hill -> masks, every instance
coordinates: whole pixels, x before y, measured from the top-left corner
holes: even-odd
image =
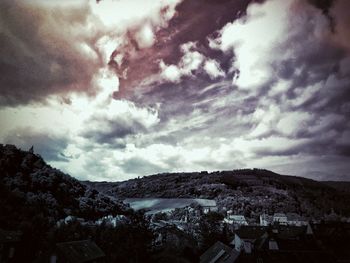
[[[108,214],[119,214],[124,212],[126,208],[122,202],[108,196],[95,190],[66,174],[46,164],[42,158],[31,151],[23,151],[11,145],[0,145],[0,204],[1,208],[0,221],[1,226],[7,228],[15,228],[26,222],[45,222],[45,224],[53,224],[59,219],[71,215],[88,219],[95,219]]]
[[[12,227],[36,217],[44,218],[52,223],[68,215],[72,215],[89,219],[95,219],[108,214],[123,214],[128,208],[120,201],[126,198],[196,198],[215,199],[220,208],[232,209],[237,213],[244,214],[250,217],[255,217],[264,212],[271,214],[277,212],[293,212],[317,219],[330,217],[336,214],[340,217],[350,215],[348,183],[339,182],[320,182],[301,177],[281,175],[267,170],[255,169],[247,169],[228,171],[189,173],[163,173],[121,182],[82,182],[46,164],[40,156],[28,151],[23,151],[11,145],[0,145],[0,203],[2,210],[0,217],[0,222],[3,226]]]
[[[350,199],[350,193],[347,191],[339,191],[339,187],[346,188],[341,182],[334,184],[331,182],[321,182],[301,177],[281,175],[267,170],[255,169],[241,169],[243,170],[191,173],[168,173],[153,175],[141,178],[120,182],[111,183],[105,182],[84,182],[87,184],[110,196],[121,198],[147,198],[151,197],[168,198],[202,198],[215,199],[219,206],[253,217],[265,212],[269,213],[280,212],[293,212],[317,219],[334,216],[335,212],[338,216],[350,216],[350,209],[348,202]]]
[[[339,191],[344,192],[350,193],[350,182],[346,181],[347,182],[343,181],[324,181],[325,184]]]

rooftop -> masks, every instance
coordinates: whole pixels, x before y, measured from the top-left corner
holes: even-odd
[[[105,256],[104,252],[92,241],[90,240],[83,240],[81,241],[76,241],[60,243],[56,244],[57,252],[68,262],[80,263],[87,262],[101,258]]]
[[[238,258],[239,254],[239,252],[226,245],[219,241],[217,241],[214,245],[209,248],[205,253],[201,255],[200,259],[200,263],[226,263],[233,262]]]
[[[252,226],[244,226],[240,228],[235,232],[241,239],[257,239],[264,235],[267,229],[266,227]]]

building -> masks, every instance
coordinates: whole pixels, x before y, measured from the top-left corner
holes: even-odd
[[[327,249],[320,247],[312,234],[308,230],[308,226],[275,225],[270,230],[267,237],[259,247],[259,254],[264,262],[305,262],[316,263],[325,262],[330,263],[335,262],[334,259]]]
[[[303,217],[295,213],[288,213],[286,214],[287,218],[287,223],[288,225],[299,226],[303,226],[308,224],[308,221]]]
[[[197,243],[195,239],[190,235],[189,234],[182,231],[175,226],[173,225],[166,225],[166,226],[159,228],[158,229],[154,231],[154,237],[155,237],[152,242],[153,249],[158,250],[156,249],[171,248],[175,248],[179,250],[183,250],[187,248],[188,249],[192,251],[196,250],[197,246]]]
[[[260,215],[260,226],[267,226],[271,225],[273,221],[273,217],[269,215],[264,213],[265,214]]]
[[[84,240],[80,241],[65,242],[56,244],[56,249],[55,253],[51,256],[50,263],[59,263],[63,262],[68,263],[96,263],[101,262],[105,256],[104,252],[91,240]]]
[[[230,224],[238,225],[240,226],[244,225],[248,225],[248,223],[244,215],[228,215],[225,219],[224,217],[224,222]]]
[[[17,246],[21,239],[21,232],[15,231],[8,231],[1,229],[0,230],[0,262],[9,262],[15,258]]]
[[[206,214],[210,212],[217,212],[218,210],[218,208],[215,200],[197,200],[197,202],[202,208],[204,214]]]
[[[267,233],[266,228],[262,227],[250,226],[243,226],[235,232],[235,234],[234,238],[231,242],[231,245],[233,245],[237,251],[241,252],[241,251],[246,253],[247,254],[251,254],[260,241],[264,239],[268,236]]]
[[[116,227],[122,224],[127,222],[127,218],[123,215],[116,215],[115,217],[111,215],[107,215],[109,216],[105,216],[99,219],[95,222],[96,225],[100,225],[104,223],[105,224],[112,227]]]
[[[200,256],[200,263],[232,263],[236,262],[237,258],[238,258],[240,253],[236,250],[226,245],[219,241],[217,241],[214,245],[210,247],[207,251]]]
[[[281,225],[286,225],[288,224],[288,220],[286,215],[283,213],[275,213],[273,216],[273,223],[277,223]]]

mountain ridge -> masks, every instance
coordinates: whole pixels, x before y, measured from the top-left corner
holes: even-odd
[[[71,214],[88,218],[96,218],[108,214],[124,213],[128,208],[121,201],[126,198],[143,198],[147,197],[160,198],[200,198],[215,199],[220,207],[234,210],[237,213],[246,214],[253,217],[264,212],[270,213],[279,212],[293,212],[305,215],[311,218],[322,218],[326,215],[350,216],[350,208],[347,203],[350,198],[350,194],[347,183],[317,181],[303,177],[282,175],[263,169],[244,169],[228,171],[177,173],[164,173],[152,175],[120,182],[100,182],[80,181],[46,164],[40,156],[27,151],[23,151],[12,145],[0,145],[0,166],[2,195],[5,208],[10,205],[6,203],[10,198],[16,204],[20,204],[17,212],[8,212],[15,214],[14,218],[20,214],[29,215],[37,211],[52,219],[53,221]],[[7,222],[18,222],[15,220],[7,220]],[[40,210],[44,204],[44,211]],[[33,210],[27,212],[28,207]]]
[[[270,213],[279,212],[293,212],[305,215],[310,218],[324,218],[325,215],[331,215],[335,213],[341,216],[350,216],[350,210],[346,202],[350,199],[350,192],[346,191],[347,184],[319,181],[317,181],[307,178],[295,176],[281,175],[265,169],[242,169],[229,171],[180,173],[163,173],[140,178],[136,178],[121,182],[92,182],[84,181],[84,183],[102,192],[107,195],[122,198],[202,198],[215,199],[220,207],[232,209],[238,213],[259,215],[265,211]]]

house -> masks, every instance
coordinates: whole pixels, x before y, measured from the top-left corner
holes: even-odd
[[[21,237],[21,232],[15,231],[8,231],[1,229],[0,230],[0,262],[8,262],[12,260],[15,256],[17,246],[20,241]]]
[[[275,225],[270,230],[267,237],[259,247],[259,254],[262,258],[263,262],[283,262],[287,263],[292,262],[307,262],[314,263],[326,262],[328,263],[335,262],[331,254],[326,248],[320,247],[314,237],[310,235],[307,226],[293,226]]]
[[[112,215],[108,215],[101,218],[96,221],[95,222],[96,225],[100,225],[104,223],[105,224],[109,226],[116,227],[126,222],[127,222],[127,220],[126,216],[122,215],[116,215],[114,218]]]
[[[275,213],[273,216],[273,222],[276,223],[280,224],[281,225],[286,225],[288,224],[288,220],[286,215],[283,213]]]
[[[295,213],[288,213],[286,214],[287,218],[287,223],[288,225],[299,226],[307,225],[308,223],[308,221],[303,217]]]
[[[214,245],[210,247],[207,251],[200,256],[200,263],[232,263],[236,262],[236,261],[239,256],[239,251],[235,250],[219,241],[217,241]]]
[[[248,223],[245,217],[243,216],[245,215],[228,215],[225,219],[224,217],[224,222],[230,224],[238,225],[240,226],[244,225],[248,225]]]
[[[218,208],[215,200],[204,200],[204,202],[201,202],[201,200],[197,200],[198,204],[202,207],[203,213],[206,214],[210,212],[217,212],[218,210]]]
[[[302,251],[306,250],[311,251],[317,250],[319,249],[312,235],[311,236],[308,232],[307,226],[295,226],[273,225],[268,231],[268,237],[260,245],[259,249],[267,251]]]
[[[96,263],[101,262],[105,256],[104,252],[91,240],[84,240],[80,241],[65,242],[56,244],[56,249],[55,253],[51,256],[50,263],[59,263],[63,262],[68,263]]]
[[[269,215],[264,213],[265,214],[260,215],[260,226],[267,226],[271,225],[273,221],[273,217]]]
[[[250,226],[242,226],[241,228],[236,231],[235,230],[235,235],[233,240],[232,240],[230,244],[234,246],[236,250],[240,252],[242,251],[248,254],[251,254],[252,252],[258,244],[260,240],[267,238],[268,234],[267,236],[266,228],[262,227]]]
[[[183,249],[188,248],[192,250],[195,250],[197,246],[197,242],[194,240],[192,236],[179,229],[174,225],[166,225],[166,226],[159,228],[153,232],[155,237],[152,243],[154,249],[161,248],[169,247],[172,248]]]
[[[276,228],[274,228],[278,231],[275,231],[275,235],[278,239],[291,240],[299,240],[306,235],[307,231],[307,227],[305,226],[283,226],[283,225]]]

